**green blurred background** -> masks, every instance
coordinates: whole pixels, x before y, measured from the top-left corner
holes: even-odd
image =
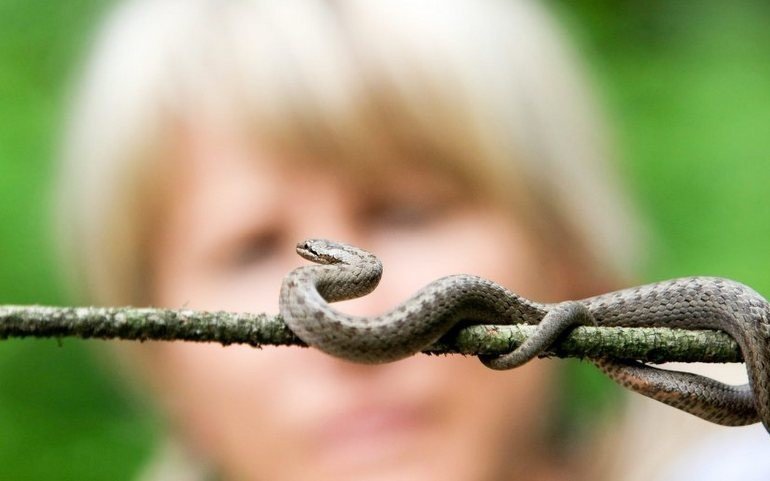
[[[770,2],[706,0],[603,0],[588,2],[550,1],[588,60],[619,141],[622,166],[643,212],[647,215],[656,239],[648,266],[641,276],[646,280],[693,274],[721,275],[741,280],[770,297],[770,188]],[[56,281],[46,232],[49,183],[52,175],[52,159],[69,81],[100,17],[111,2],[106,0],[0,0],[0,303],[67,303]],[[0,343],[0,479],[47,480],[51,479],[110,480],[131,479],[153,448],[157,435],[150,416],[113,383],[84,341],[68,340],[11,340]]]

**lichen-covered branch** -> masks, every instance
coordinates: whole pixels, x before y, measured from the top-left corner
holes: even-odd
[[[245,344],[257,347],[268,345],[304,346],[303,342],[294,335],[278,316],[259,314],[121,307],[117,308],[20,306],[0,306],[0,339],[15,337],[70,337],[106,339],[214,342],[224,344]],[[559,357],[594,357],[609,356],[657,363],[673,361],[686,362],[742,362],[737,343],[724,333],[717,331],[695,331],[659,328],[617,328],[580,326],[562,339],[548,355]],[[494,354],[508,352],[520,344],[536,327],[528,325],[484,325],[466,327],[447,336],[425,351],[431,353]]]

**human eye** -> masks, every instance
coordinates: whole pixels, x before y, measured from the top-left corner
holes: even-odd
[[[392,229],[415,230],[428,227],[443,218],[447,211],[447,204],[438,199],[429,199],[399,198],[382,199],[371,203],[364,212],[366,223],[381,228]]]
[[[245,269],[249,267],[267,264],[279,256],[284,245],[282,232],[276,230],[262,230],[249,233],[239,240],[226,255],[228,267],[234,269]]]

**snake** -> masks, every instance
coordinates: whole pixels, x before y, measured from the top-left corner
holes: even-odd
[[[279,301],[280,314],[287,326],[305,343],[326,353],[353,362],[375,364],[400,360],[423,350],[454,329],[473,324],[536,324],[535,332],[510,353],[478,356],[482,363],[492,369],[511,369],[532,360],[548,349],[563,333],[578,325],[634,327],[656,327],[721,330],[736,340],[748,372],[748,384],[730,385],[697,374],[654,367],[632,359],[600,357],[588,359],[615,382],[631,390],[716,424],[738,426],[761,422],[770,431],[770,304],[750,287],[732,280],[716,277],[685,277],[628,288],[578,300],[553,303],[538,303],[525,298],[490,280],[467,274],[448,275],[431,282],[391,310],[376,316],[354,316],[333,308],[330,303],[363,296],[375,290],[382,275],[383,265],[376,256],[358,247],[325,239],[309,239],[296,245],[297,254],[314,263],[296,268],[283,279]]]

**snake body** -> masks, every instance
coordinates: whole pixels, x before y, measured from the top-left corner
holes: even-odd
[[[287,325],[306,343],[334,356],[362,363],[381,363],[401,359],[423,350],[458,325],[527,323],[539,326],[537,332],[511,353],[493,357],[481,357],[482,362],[493,369],[507,369],[521,365],[544,351],[566,330],[578,324],[594,324],[600,326],[655,327],[722,330],[737,341],[746,363],[749,381],[746,385],[730,386],[696,374],[660,369],[634,361],[604,358],[591,360],[611,378],[625,387],[715,423],[726,425],[744,425],[760,421],[770,430],[770,304],[760,295],[742,283],[715,277],[686,277],[625,289],[580,300],[549,304],[530,301],[489,280],[469,275],[452,275],[435,280],[389,312],[373,317],[352,316],[332,308],[329,303],[365,295],[375,288],[382,274],[382,264],[374,255],[353,246],[322,239],[313,239],[297,244],[297,253],[316,264],[298,268],[285,277],[280,293],[280,312]]]

